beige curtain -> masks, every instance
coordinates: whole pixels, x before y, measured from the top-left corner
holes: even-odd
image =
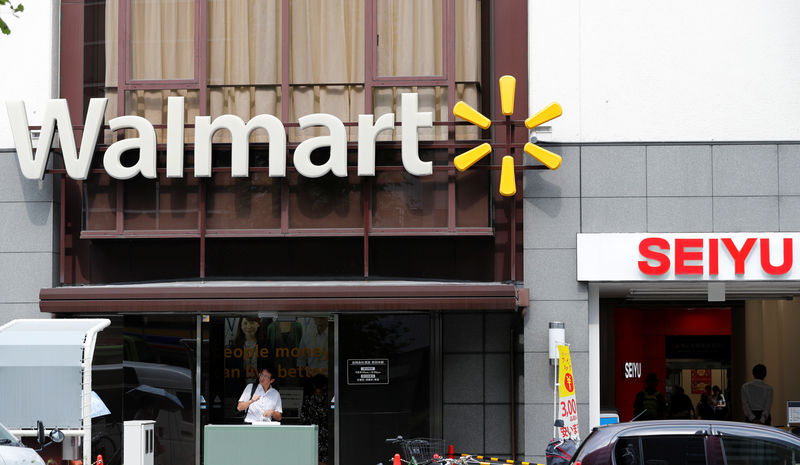
[[[481,63],[480,58],[480,39],[481,35],[480,18],[480,0],[456,0],[455,19],[456,47],[455,81],[466,81],[471,83],[456,84],[456,95],[450,107],[460,100],[466,102],[474,108],[479,109],[480,97],[477,84],[480,78]],[[456,139],[477,139],[480,133],[477,127],[471,126],[457,126],[456,133]],[[487,83],[491,86],[497,83]]]
[[[131,77],[135,80],[194,79],[195,7],[195,0],[131,0],[130,10],[131,16],[130,26],[131,32]]]
[[[442,16],[442,0],[378,0],[377,5],[378,38],[377,65],[378,77],[427,76],[441,76],[444,72]],[[406,92],[417,92],[419,96],[419,111],[432,111],[435,121],[448,121],[450,108],[458,101],[462,100],[478,109],[479,97],[477,84],[461,83],[456,86],[456,95],[448,95],[446,87],[376,88],[374,92],[373,109],[376,115],[394,112],[400,121],[399,94]],[[456,81],[478,81],[480,70],[480,0],[457,0],[455,4],[456,54]],[[431,129],[419,130],[420,140],[447,139],[447,130],[444,126]],[[476,139],[480,133],[475,127],[459,126],[455,132],[458,139]],[[390,135],[385,133],[380,136],[381,140],[400,139],[402,129],[398,128]]]
[[[246,120],[257,114],[271,114],[281,118],[280,86],[281,78],[281,0],[208,0],[208,51],[209,113],[212,118],[224,114],[234,114]],[[265,131],[257,131],[251,140],[262,142],[267,140]],[[229,140],[229,134],[221,132],[215,135],[215,141]]]
[[[377,58],[377,66],[378,76],[384,77],[403,76],[438,76],[443,74],[442,37],[442,0],[378,0],[377,5],[377,31],[378,35]]]
[[[291,86],[290,119],[297,122],[298,117],[313,113],[331,113],[346,122],[356,122],[358,114],[364,113],[364,35],[365,13],[363,0],[290,0],[291,35],[290,50],[290,83],[295,84],[315,83],[324,85],[302,86]],[[296,130],[290,131],[290,139],[299,140],[319,134],[320,129]],[[348,130],[350,140],[355,140],[357,129],[353,128]],[[347,84],[343,85],[327,85],[323,84]]]
[[[131,54],[130,73],[133,80],[194,79],[194,34],[195,0],[132,0],[130,5],[131,13]],[[171,95],[180,95],[186,98],[186,119],[188,123],[198,115],[199,95],[196,90],[152,90],[126,91],[125,100],[126,113],[143,116],[154,124],[166,124],[166,98]],[[106,96],[110,99],[106,114],[107,119],[115,117],[117,112],[118,58],[118,19],[119,5],[118,0],[107,0],[105,21],[107,34],[106,39]],[[166,142],[166,130],[157,128],[158,141]],[[187,130],[186,137],[187,141],[193,140],[193,130]],[[112,142],[111,135],[106,133],[106,143]]]
[[[256,114],[267,113],[292,121],[303,115],[320,112],[331,113],[347,122],[357,122],[357,115],[365,111],[364,78],[364,0],[290,0],[290,84],[310,84],[290,87],[290,115],[281,115],[281,0],[196,0],[208,2],[208,46],[209,114],[214,117],[224,114],[235,114],[246,120]],[[193,78],[194,0],[132,0],[132,78],[137,79]],[[380,33],[378,56],[379,75],[390,76],[441,75],[443,71],[442,42],[442,5],[440,0],[379,0],[378,5],[378,29]],[[447,87],[374,88],[373,111],[376,116],[393,111],[400,121],[399,95],[404,92],[418,92],[420,111],[433,111],[435,121],[447,121],[449,110],[456,101],[464,100],[476,107],[479,98],[476,84],[458,84],[455,96],[447,95]],[[456,81],[478,81],[480,65],[479,0],[456,0],[457,40]],[[166,99],[168,95],[186,95],[186,121],[190,124],[198,113],[199,94],[190,91],[131,91],[125,95],[126,113],[141,115],[156,124],[166,123]],[[106,37],[106,94],[111,98],[108,115],[116,116],[117,59],[118,39],[113,32]],[[117,31],[118,0],[108,0],[106,4],[106,31]],[[420,130],[420,139],[446,139],[447,131],[443,128]],[[300,140],[320,134],[320,130],[288,130],[290,140]],[[473,127],[458,128],[457,136],[473,138],[479,134]],[[260,142],[266,140],[266,135],[259,131],[252,137]],[[383,134],[384,139],[400,138],[399,128],[394,134]],[[229,136],[219,132],[214,139],[223,142]],[[356,128],[349,129],[351,140],[355,139]],[[164,142],[165,131],[160,130],[159,139]],[[187,141],[194,137],[187,129]]]

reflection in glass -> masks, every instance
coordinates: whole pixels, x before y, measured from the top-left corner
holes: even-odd
[[[123,396],[124,388],[122,362],[123,358],[122,340],[123,336],[123,316],[103,316],[111,320],[111,325],[98,333],[92,364],[92,389],[103,401],[110,413],[92,419],[92,433],[91,456],[103,455],[105,464],[112,465],[121,465],[122,461],[123,427]]]
[[[404,171],[383,171],[376,176],[373,210],[373,228],[447,227],[448,221],[448,174],[443,171],[434,171],[433,176],[419,177],[411,175]]]
[[[105,174],[91,174],[88,180],[84,184],[86,191],[85,224],[87,230],[116,230],[116,214],[117,186],[116,182],[112,182],[110,177]]]
[[[274,178],[270,178],[267,173],[259,172],[252,172],[249,178],[234,178],[228,173],[214,173],[213,182],[208,184],[207,202],[207,229],[279,229],[281,217],[280,194],[280,182]]]
[[[289,221],[291,229],[306,228],[363,228],[363,204],[361,200],[361,178],[352,171],[347,178],[342,178],[329,174],[319,178],[310,178],[299,176],[296,172],[289,175]]]
[[[340,379],[337,404],[340,414],[340,463],[359,463],[363,457],[391,457],[396,451],[384,442],[385,438],[401,434],[405,437],[431,437],[430,380],[430,357],[431,353],[430,318],[429,314],[383,315],[341,315],[339,319],[339,365]],[[388,384],[352,384],[348,382],[348,359],[388,359]]]
[[[146,179],[140,176],[135,177],[125,182],[124,211],[124,229],[133,230],[162,230],[197,229],[199,209],[198,181],[196,177],[173,178],[167,178],[163,175],[157,180]]]
[[[195,316],[183,317],[126,315],[123,339],[124,353],[124,420],[156,420],[155,431],[154,459],[156,464],[166,465],[191,464],[195,462],[195,415],[194,375],[196,360],[196,329]]]
[[[465,172],[458,173],[455,178],[456,190],[456,227],[490,227],[489,207],[490,203],[490,196],[486,194],[490,191],[490,184],[489,171],[475,167]]]

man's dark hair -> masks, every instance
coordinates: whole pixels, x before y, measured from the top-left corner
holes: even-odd
[[[267,370],[270,374],[272,379],[277,379],[276,375],[276,371],[275,371],[273,366],[270,362],[264,361],[262,361],[258,363],[258,372],[260,375],[263,370]]]
[[[762,380],[766,377],[767,371],[766,366],[762,364],[758,364],[753,367],[752,372],[754,378]]]

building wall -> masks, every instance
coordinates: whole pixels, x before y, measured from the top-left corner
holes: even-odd
[[[0,57],[2,57],[3,71],[0,75],[0,150],[14,148],[5,103],[9,100],[23,100],[26,105],[30,125],[40,125],[42,112],[48,99],[57,97],[58,79],[56,72],[58,60],[58,32],[59,17],[58,0],[44,0],[29,2],[12,2],[23,3],[24,11],[15,17],[8,13],[5,5],[0,13],[12,31],[10,35],[0,35]]]
[[[660,143],[636,145],[560,145],[549,148],[563,156],[562,166],[556,171],[527,171],[525,179],[524,202],[524,238],[525,286],[531,290],[532,303],[525,316],[525,451],[528,459],[542,463],[544,447],[552,435],[550,420],[553,416],[553,373],[548,361],[547,330],[549,321],[563,321],[573,356],[582,437],[588,434],[589,392],[589,293],[586,284],[576,281],[576,234],[618,232],[777,232],[800,231],[800,144],[691,144],[676,145]]]
[[[572,0],[558,2],[529,0],[530,95],[531,111],[555,100],[564,106],[564,116],[551,123],[553,133],[539,133],[540,139],[562,142],[672,141],[747,141],[796,140],[800,137],[800,88],[795,83],[800,71],[800,37],[794,32],[800,17],[800,5],[791,0],[778,0],[765,4],[750,0],[692,2],[683,0],[655,4],[633,0],[608,1]]]
[[[30,125],[41,125],[40,116],[46,101],[57,96],[57,76],[55,72],[57,59],[57,33],[58,15],[57,0],[24,2],[25,10],[15,18],[3,12],[3,17],[11,29],[10,36],[0,36],[0,53],[4,64],[0,79],[0,170],[3,174],[0,187],[0,259],[0,324],[19,318],[42,318],[50,315],[39,313],[39,289],[53,286],[56,281],[58,268],[57,243],[59,237],[57,216],[59,209],[58,199],[54,198],[53,176],[47,175],[43,181],[35,182],[22,177],[14,150],[5,102],[12,99],[25,101]]]

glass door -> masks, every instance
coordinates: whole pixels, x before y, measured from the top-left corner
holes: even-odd
[[[384,439],[401,435],[406,438],[435,436],[432,425],[431,339],[431,318],[429,314],[358,315],[343,314],[339,316],[338,347],[338,391],[335,396],[338,416],[339,445],[338,464],[372,464],[390,459],[395,451]]]
[[[281,425],[314,424],[319,426],[319,461],[333,448],[333,432],[334,416],[332,412],[334,352],[333,346],[334,320],[330,314],[285,314],[270,312],[248,313],[206,316],[202,317],[203,351],[203,367],[201,393],[205,403],[203,411],[203,424],[244,424],[244,415],[236,409],[239,399],[258,378],[259,369],[266,367],[276,380],[272,385],[280,394],[283,411]]]

